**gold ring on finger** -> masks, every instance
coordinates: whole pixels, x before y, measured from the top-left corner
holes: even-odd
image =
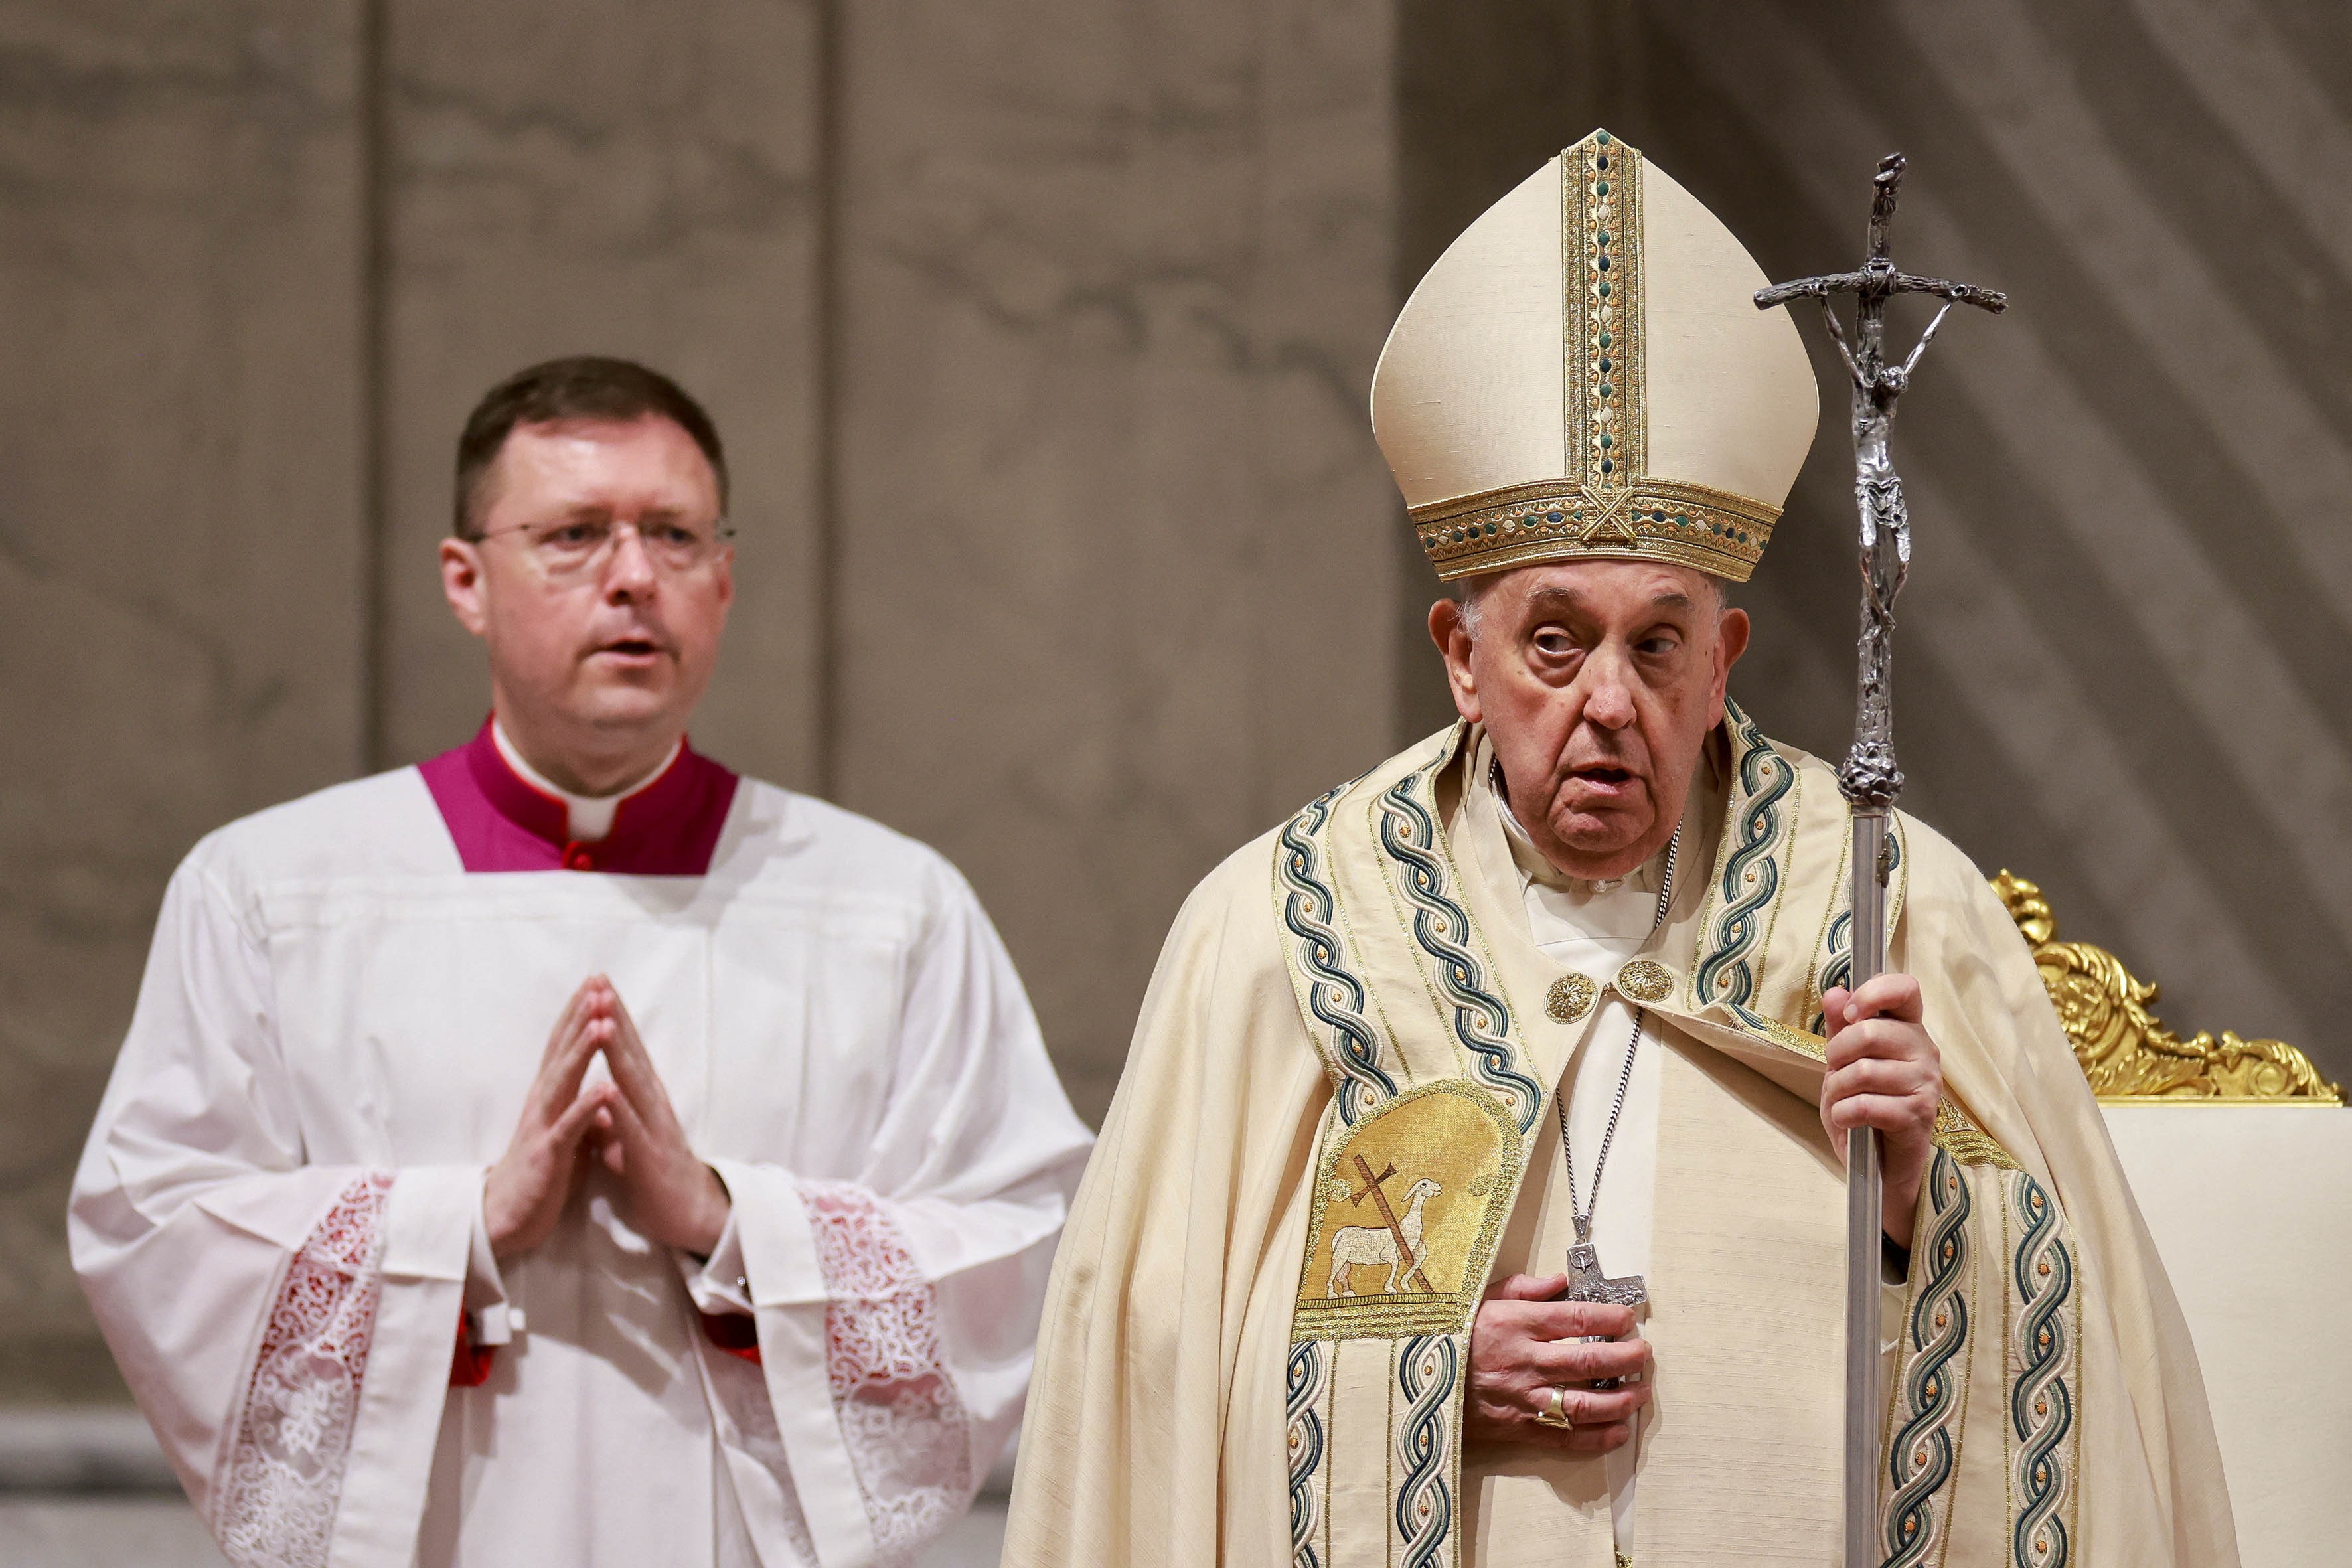
[[[1538,1423],[1563,1429],[1573,1429],[1575,1423],[1568,1412],[1565,1403],[1566,1388],[1555,1385],[1549,1391],[1549,1407],[1538,1411],[1534,1418]]]

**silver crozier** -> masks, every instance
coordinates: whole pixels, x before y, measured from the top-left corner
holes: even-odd
[[[1891,687],[1892,603],[1902,587],[1911,553],[1907,512],[1888,446],[1890,421],[1914,369],[1954,304],[1966,303],[1997,313],[2008,303],[2002,293],[1898,271],[1890,257],[1890,229],[1906,161],[1899,153],[1884,158],[1874,177],[1867,258],[1860,271],[1806,279],[1766,289],[1754,297],[1759,310],[1806,298],[1817,300],[1851,377],[1863,581],[1856,731],[1838,777],[1852,809],[1852,989],[1884,971],[1886,898],[1893,862],[1890,815],[1904,782],[1893,746]],[[1878,1135],[1858,1128],[1847,1139],[1849,1177],[1843,1562],[1846,1568],[1879,1568],[1889,1545],[1875,1539],[1883,1400],[1878,1350],[1882,1202]],[[1923,293],[1944,302],[1899,366],[1885,363],[1883,310],[1897,293]],[[1830,300],[1847,292],[1855,296],[1855,327],[1850,342]]]

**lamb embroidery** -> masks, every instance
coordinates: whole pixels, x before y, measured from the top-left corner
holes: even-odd
[[[1401,1279],[1420,1292],[1437,1293],[1423,1268],[1430,1248],[1423,1232],[1424,1205],[1443,1190],[1440,1184],[1427,1176],[1415,1181],[1404,1193],[1404,1213],[1400,1216],[1392,1207],[1382,1184],[1398,1174],[1392,1163],[1376,1175],[1362,1153],[1352,1156],[1363,1186],[1349,1194],[1350,1205],[1360,1205],[1369,1197],[1375,1205],[1383,1223],[1379,1226],[1347,1226],[1333,1232],[1331,1242],[1332,1268],[1327,1286],[1327,1298],[1355,1297],[1352,1271],[1359,1266],[1387,1266],[1390,1271],[1381,1290],[1389,1294],[1398,1293]]]

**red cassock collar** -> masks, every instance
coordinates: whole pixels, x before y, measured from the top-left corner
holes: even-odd
[[[738,774],[684,746],[659,776],[618,804],[609,834],[596,842],[568,839],[569,809],[562,801],[533,786],[507,765],[487,721],[470,742],[418,764],[467,872],[577,870],[649,876],[705,876],[739,784]]]

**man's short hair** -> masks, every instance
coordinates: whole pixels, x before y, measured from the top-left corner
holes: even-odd
[[[478,540],[482,535],[478,512],[484,480],[516,426],[584,419],[629,421],[651,416],[670,419],[693,439],[713,469],[723,510],[728,500],[729,476],[719,436],[706,409],[672,379],[635,362],[603,356],[572,356],[542,363],[508,376],[484,395],[467,419],[458,442],[456,476],[454,532],[459,539]]]

